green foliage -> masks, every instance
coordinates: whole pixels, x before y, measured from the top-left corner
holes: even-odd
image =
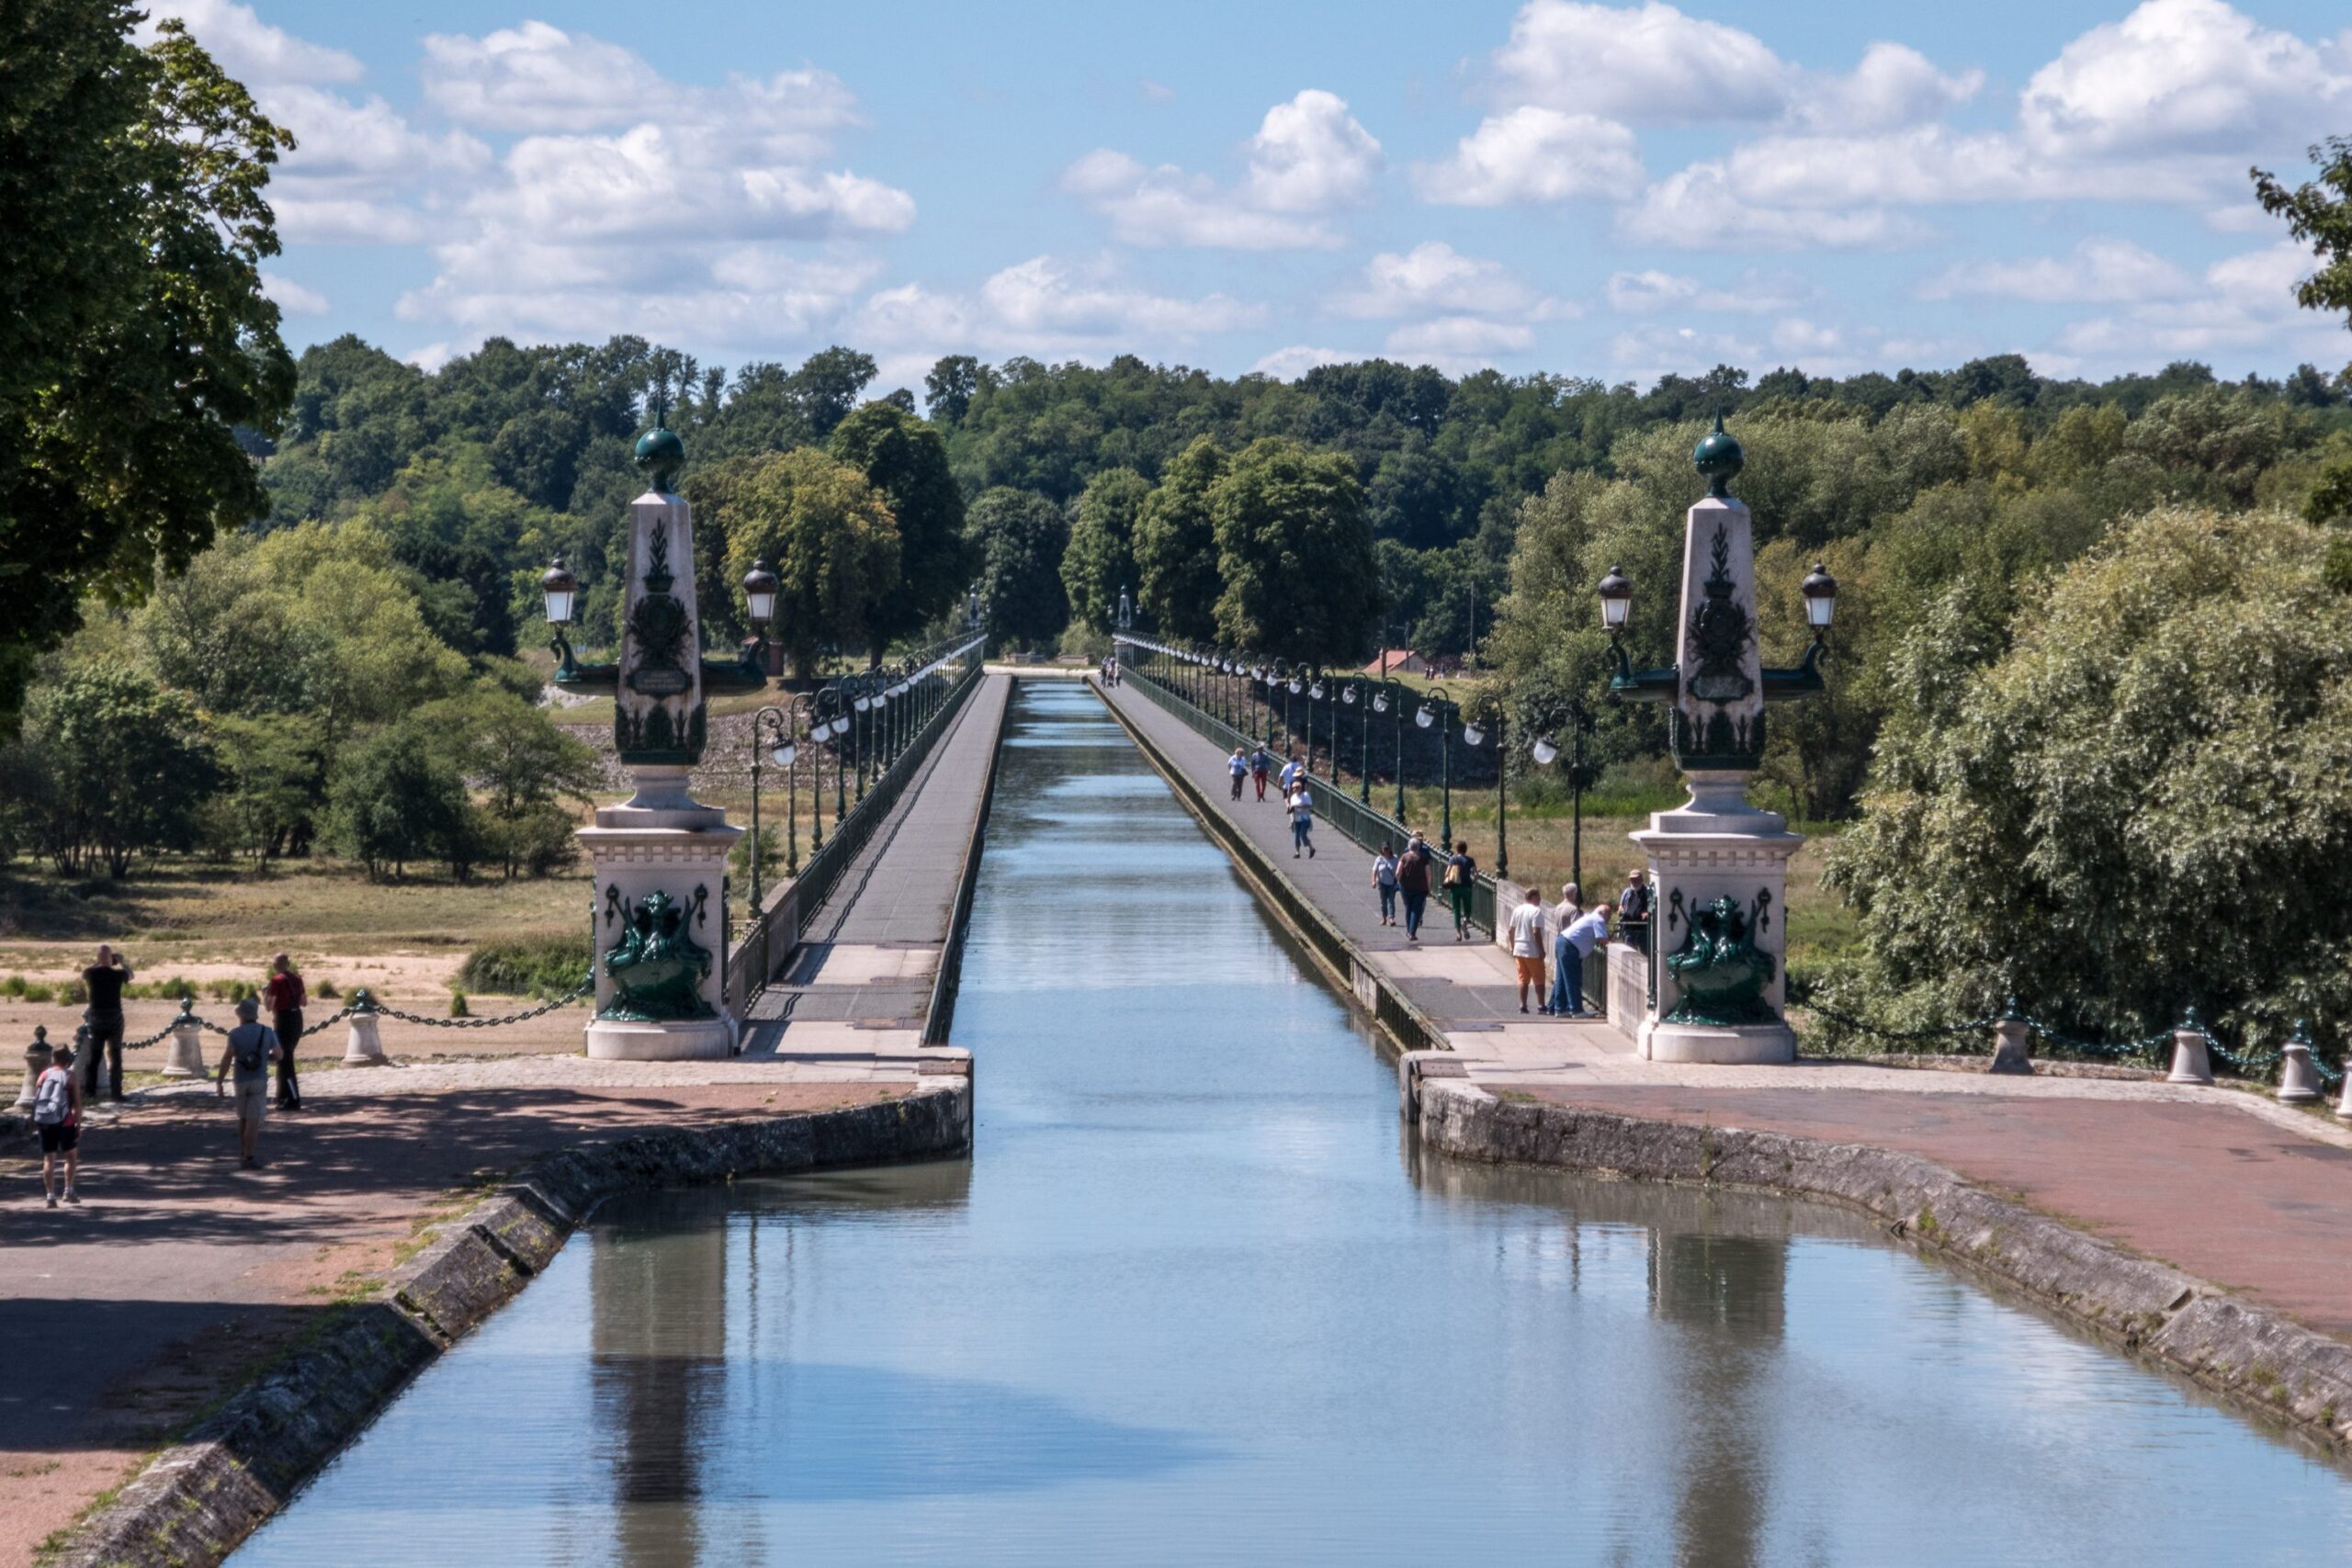
[[[329,793],[329,839],[341,852],[362,863],[372,879],[400,878],[412,862],[443,858],[460,879],[469,871],[478,851],[464,781],[427,726],[411,723],[387,726],[352,747],[337,766]]]
[[[1211,437],[1204,436],[1193,442],[1170,465],[1136,515],[1133,545],[1138,578],[1138,604],[1148,625],[1166,635],[1206,643],[1216,635],[1216,603],[1221,591],[1210,492],[1228,465],[1228,457]]]
[[[969,554],[965,538],[965,505],[948,463],[946,446],[939,433],[894,403],[875,400],[852,412],[831,434],[827,448],[835,458],[862,471],[888,504],[898,528],[900,554],[898,589],[882,599],[870,616],[869,638],[876,658],[890,640],[913,636],[956,604],[969,580]]]
[[[17,776],[27,840],[63,875],[79,875],[100,870],[117,880],[128,874],[134,862],[161,851],[191,849],[196,841],[198,806],[216,785],[220,772],[211,742],[192,703],[133,671],[95,664],[73,666],[37,691],[28,712],[28,740]]]
[[[1295,441],[1269,437],[1255,443],[1235,458],[1211,490],[1210,505],[1223,589],[1214,607],[1217,635],[1226,643],[1287,658],[1338,664],[1355,662],[1364,650],[1380,607],[1378,574],[1362,491],[1350,463],[1337,454],[1315,453]]]
[[[968,526],[981,560],[980,582],[991,632],[1021,648],[1053,644],[1070,616],[1059,567],[1068,546],[1069,528],[1062,507],[1043,494],[1001,487],[983,492],[968,508]]]
[[[774,637],[804,679],[823,651],[867,647],[877,607],[897,589],[900,561],[900,535],[884,497],[861,472],[812,447],[780,454],[734,458],[690,476],[685,488],[700,519],[725,538],[725,573],[738,581],[760,559],[767,560],[781,581]]]
[[[2294,238],[2312,246],[2324,263],[2315,274],[2297,286],[2296,300],[2306,309],[2341,311],[2352,317],[2352,137],[2331,137],[2307,150],[2310,161],[2320,167],[2320,179],[2290,190],[2264,170],[2251,170],[2258,200],[2269,214],[2285,220]]]
[[[529,996],[547,1001],[571,992],[590,971],[593,959],[589,939],[576,929],[526,932],[481,943],[471,951],[458,972],[455,984],[466,993]]]
[[[481,861],[497,865],[507,880],[518,874],[545,875],[570,863],[575,852],[573,815],[557,803],[562,799],[585,801],[603,775],[594,752],[556,725],[543,709],[487,682],[461,695],[417,709],[410,727],[431,738],[432,747],[455,773],[481,793],[481,803],[469,806],[469,833]]]
[[[172,19],[144,51],[128,39],[137,13],[111,0],[14,7],[0,27],[0,56],[20,67],[0,73],[0,209],[9,214],[10,300],[0,329],[0,561],[40,591],[21,592],[0,635],[0,649],[54,647],[80,622],[85,594],[136,599],[157,569],[177,570],[220,530],[266,514],[269,502],[237,430],[274,431],[294,391],[295,369],[277,335],[278,311],[263,295],[258,265],[279,249],[263,188],[277,153],[293,143]],[[0,728],[14,729],[19,688],[0,689]],[[21,660],[0,660],[0,675],[22,677]]]
[[[1138,585],[1134,540],[1141,513],[1152,491],[1149,483],[1131,468],[1113,468],[1093,475],[1073,506],[1069,544],[1061,560],[1060,574],[1073,620],[1100,634],[1113,629],[1122,592],[1133,596]]]
[[[1963,579],[1906,636],[1899,668],[1951,670],[1949,689],[1886,729],[1863,821],[1838,840],[1829,875],[1860,913],[1868,965],[1848,982],[1875,988],[1896,1018],[1968,1017],[2012,991],[2043,1012],[2131,1037],[2154,1031],[2194,1004],[2211,1020],[2276,1040],[2297,1016],[2334,1029],[2352,1020],[2352,974],[2343,964],[2352,915],[2336,885],[2352,837],[2352,605],[2322,582],[2327,535],[2279,513],[2224,516],[2210,510],[2166,508],[2121,526],[2093,553],[2022,598],[2011,647],[1988,650]]]

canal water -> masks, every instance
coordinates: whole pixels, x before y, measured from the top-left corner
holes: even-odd
[[[1423,1158],[1398,1126],[1392,1069],[1087,692],[1032,682],[1012,709],[956,1023],[979,1065],[975,1159],[741,1183],[612,1205],[519,1300],[423,1375],[367,1435],[233,1559],[243,1568],[331,1564],[940,1564],[1590,1562],[1614,1564],[2343,1563],[2352,1534],[2348,1477],[2163,1378],[1894,1248],[1838,1212]]]

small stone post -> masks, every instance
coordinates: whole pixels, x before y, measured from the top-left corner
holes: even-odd
[[[201,1077],[208,1075],[202,1049],[202,1025],[193,1013],[193,998],[182,998],[181,1012],[170,1023],[171,1044],[169,1060],[162,1071],[166,1077]]]
[[[2005,1013],[1995,1022],[1996,1048],[1987,1070],[1996,1074],[2030,1074],[2033,1071],[2030,1059],[2030,1030],[2018,1010],[2016,997],[2010,997]]]
[[[2306,1104],[2317,1102],[2322,1097],[2317,1069],[2304,1020],[2298,1020],[2293,1032],[2281,1048],[2280,1079],[2276,1097],[2280,1104]]]
[[[379,1038],[379,1020],[375,1000],[365,987],[354,990],[343,1065],[348,1066],[380,1066],[387,1061]]]
[[[2208,1039],[2195,1010],[2190,1008],[2174,1033],[2174,1055],[2166,1082],[2211,1085],[2213,1081],[2208,1048]]]
[[[26,1068],[22,1089],[12,1108],[18,1111],[28,1111],[36,1101],[39,1077],[51,1063],[52,1048],[48,1042],[46,1026],[36,1026],[33,1042],[25,1048],[24,1057]]]

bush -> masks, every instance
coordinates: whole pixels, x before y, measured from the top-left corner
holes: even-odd
[[[574,930],[529,932],[483,942],[473,949],[456,976],[455,987],[463,992],[531,996],[548,1000],[571,992],[589,971],[593,959],[589,938]]]
[[[463,990],[453,988],[447,1015],[452,1018],[465,1018],[470,1016],[467,996]]]

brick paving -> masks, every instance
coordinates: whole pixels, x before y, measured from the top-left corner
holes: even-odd
[[[1699,1066],[1647,1062],[1609,1024],[1520,1018],[1507,981],[1509,962],[1490,942],[1455,946],[1443,934],[1405,953],[1400,932],[1378,926],[1366,852],[1325,826],[1315,861],[1290,861],[1287,829],[1273,803],[1227,802],[1223,751],[1130,687],[1104,695],[1199,784],[1225,814],[1441,1026],[1477,1088],[1617,1113],[1763,1130],[1912,1153],[2335,1336],[2352,1336],[2352,1128],[2241,1088],[2174,1086],[2154,1079],[2015,1077],[1889,1067],[1844,1059],[1808,1059],[1789,1066]]]

